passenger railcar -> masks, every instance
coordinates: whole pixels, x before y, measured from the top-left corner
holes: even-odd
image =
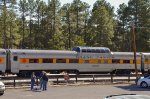
[[[122,74],[120,73],[126,74],[127,73],[134,72],[135,71],[135,67],[134,54],[133,52],[113,52],[111,60],[111,62],[113,73]],[[136,53],[136,57],[137,69],[139,71],[141,71],[141,54],[140,53]]]
[[[30,75],[32,71],[38,72],[42,71],[42,70],[53,73],[59,73],[65,70],[66,71],[73,73],[103,73],[128,74],[135,71],[135,67],[134,62],[135,62],[134,57],[134,53],[132,52],[111,52],[109,48],[103,47],[74,47],[72,51],[58,50],[38,50],[18,49],[10,49],[6,50],[2,49],[0,51],[0,71],[3,73],[10,73],[17,74],[20,76],[26,76]],[[137,69],[142,72],[148,72],[150,69],[150,53],[136,53]]]
[[[88,47],[88,50],[87,49],[86,47],[77,47],[79,48],[78,51],[73,50],[73,51],[55,50],[14,50],[9,50],[9,60],[10,58],[8,69],[11,73],[13,73],[17,74],[21,76],[26,75],[30,75],[32,71],[38,72],[44,70],[44,71],[48,71],[58,73],[65,70],[66,71],[76,73],[83,72],[81,73],[90,72],[100,72],[102,67],[101,65],[97,65],[98,60],[96,59],[98,58],[110,57],[109,48],[97,47],[91,48],[93,47]],[[90,49],[91,51],[89,52],[85,52],[88,51],[89,51]],[[103,70],[104,72],[108,70]],[[95,52],[90,52],[93,51]]]
[[[10,64],[11,64],[10,68],[10,72],[13,73],[21,75],[31,75],[29,74],[33,71],[37,71],[36,72],[44,70],[46,71],[50,71],[67,70],[72,70],[76,68],[72,66],[66,63],[70,62],[73,63],[77,61],[76,58],[77,53],[73,51],[67,51],[59,50],[61,51],[53,50],[10,50]]]

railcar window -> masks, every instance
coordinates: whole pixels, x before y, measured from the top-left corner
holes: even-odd
[[[135,60],[133,60],[133,63],[135,63]],[[137,62],[139,60],[136,60],[136,64]],[[148,62],[148,61],[147,60],[147,62]]]
[[[123,60],[123,63],[130,63],[130,60]]]
[[[110,52],[109,49],[105,49],[105,52],[108,53]]]
[[[100,49],[96,49],[96,53],[100,53],[101,52]]]
[[[79,59],[69,59],[69,63],[79,63]]]
[[[56,63],[66,63],[66,59],[56,59]]]
[[[39,63],[39,59],[29,59],[29,63]]]
[[[94,49],[92,49],[92,53],[96,53],[96,50]]]
[[[43,59],[43,63],[53,63],[53,59]]]
[[[82,49],[82,52],[86,52],[86,49]]]
[[[100,49],[101,54],[102,53],[105,53],[105,50],[104,49]]]
[[[80,48],[79,47],[75,47],[74,46],[73,51],[80,52]]]
[[[87,52],[92,52],[91,49],[87,49]]]
[[[14,61],[18,61],[18,57],[16,56],[14,56],[13,59]]]
[[[120,60],[118,59],[112,59],[112,63],[120,63]]]
[[[99,58],[98,63],[101,64],[101,60]]]
[[[80,48],[77,48],[76,51],[79,52],[80,52]]]
[[[89,63],[89,60],[85,60],[84,63]]]
[[[104,59],[104,64],[107,64],[108,62],[108,60],[106,59]]]
[[[148,61],[148,59],[145,59],[146,64]]]
[[[75,47],[71,50],[76,51],[76,47]]]

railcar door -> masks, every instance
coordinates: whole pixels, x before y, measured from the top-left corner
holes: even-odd
[[[150,64],[149,66],[150,60],[150,54],[146,53],[144,53],[142,58],[143,62],[144,73],[145,72],[146,72],[150,74]],[[141,66],[142,66],[142,65],[141,64]]]
[[[11,72],[14,73],[19,73],[19,62],[18,55],[11,55]]]

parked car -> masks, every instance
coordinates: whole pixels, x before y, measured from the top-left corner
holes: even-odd
[[[0,82],[0,95],[3,95],[5,91],[5,85],[1,80]]]
[[[137,85],[143,88],[146,88],[150,86],[150,76],[146,77],[142,77],[137,81]]]
[[[121,94],[119,95],[111,95],[104,98],[105,99],[150,99],[150,96],[146,95],[142,95],[130,94]]]

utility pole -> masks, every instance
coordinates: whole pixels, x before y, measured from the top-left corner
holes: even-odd
[[[133,44],[134,56],[134,62],[135,66],[136,78],[136,82],[137,84],[138,76],[137,63],[136,58],[136,47],[135,34],[135,27],[133,22],[132,24],[132,32]]]

